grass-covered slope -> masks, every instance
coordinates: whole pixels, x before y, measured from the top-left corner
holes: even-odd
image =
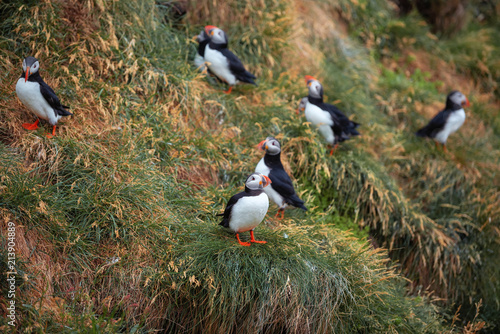
[[[444,45],[414,27],[425,30],[414,16],[398,21],[385,2],[327,2],[249,1],[190,1],[182,22],[170,20],[168,4],[150,1],[9,3],[0,5],[0,77],[0,206],[3,242],[8,221],[16,222],[19,327],[29,332],[119,331],[212,332],[284,332],[409,333],[439,332],[465,326],[471,333],[483,325],[475,318],[476,304],[482,299],[480,314],[493,331],[498,317],[498,295],[499,137],[492,94],[479,86],[485,79],[476,75],[477,85],[465,79],[470,65],[452,50],[461,44]],[[262,154],[254,146],[270,134],[282,141],[284,163],[296,181],[296,188],[310,211],[287,210],[285,221],[273,220],[274,206],[255,234],[269,243],[245,248],[218,226],[216,217],[232,194],[241,190],[244,177],[253,171]],[[222,87],[195,70],[191,63],[197,45],[192,38],[206,24],[216,24],[228,32],[231,47],[258,77],[259,86],[237,86],[231,95],[222,94]],[[58,135],[50,140],[43,137],[48,125],[29,133],[19,125],[34,118],[16,98],[14,90],[23,58],[30,54],[40,59],[42,75],[75,114],[58,127]],[[316,75],[324,84],[326,96],[362,124],[362,136],[346,143],[331,158],[319,134],[294,112],[300,98],[307,94],[303,79],[304,74]],[[447,90],[461,88],[474,102],[466,124],[450,141],[448,157],[412,135],[443,103]],[[445,63],[449,77],[431,77],[440,73],[418,63],[424,56],[439,64],[427,51],[437,44],[457,68]],[[429,293],[445,300],[440,312],[424,297]],[[450,319],[461,304],[461,318]],[[484,66],[495,74],[494,60]],[[398,263],[399,269],[389,262],[388,255]]]

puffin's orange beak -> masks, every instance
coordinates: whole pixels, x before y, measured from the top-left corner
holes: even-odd
[[[30,72],[30,71],[29,67],[26,71],[25,80],[25,82],[27,82]]]
[[[210,32],[218,27],[210,25],[206,25],[208,26],[204,26],[206,27],[204,28],[207,35],[211,36],[212,34]]]
[[[318,80],[313,77],[308,75],[306,75],[305,78],[306,83],[309,87],[311,81],[316,81]]]
[[[265,176],[264,174],[263,176],[266,182],[263,186],[265,187],[271,184],[272,182],[269,177]]]
[[[305,110],[305,108],[299,106],[296,111],[296,114],[298,115],[301,113],[299,112],[304,112]]]
[[[257,149],[264,150],[265,150],[264,144],[265,144],[267,140],[266,139],[262,141],[257,145]]]
[[[471,105],[468,99],[467,98],[466,96],[465,106],[467,107],[471,107],[469,106]]]

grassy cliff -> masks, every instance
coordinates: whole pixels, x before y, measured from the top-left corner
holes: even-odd
[[[3,246],[8,221],[16,222],[18,329],[27,332],[233,332],[277,332],[402,333],[495,331],[499,326],[500,127],[497,89],[500,67],[497,59],[500,31],[493,23],[480,25],[472,22],[469,29],[448,40],[438,40],[416,14],[400,19],[386,1],[187,1],[185,17],[175,19],[169,2],[84,0],[76,2],[49,1],[0,4],[0,202]],[[284,221],[274,219],[275,205],[255,233],[269,243],[245,248],[218,226],[215,214],[221,212],[230,196],[242,189],[243,181],[263,155],[254,146],[270,134],[282,141],[284,166],[292,173],[298,193],[306,202],[310,211],[288,210]],[[197,46],[192,37],[206,24],[215,24],[229,33],[230,47],[258,78],[259,87],[237,86],[229,96],[222,93],[223,86],[197,72],[191,62]],[[22,59],[29,54],[40,59],[42,76],[75,115],[60,125],[55,139],[44,138],[48,125],[29,133],[20,126],[34,118],[15,96],[14,86],[21,72]],[[322,81],[329,102],[334,102],[361,125],[362,136],[343,145],[330,157],[320,135],[295,112],[300,98],[308,94],[302,76],[312,74]],[[412,134],[443,106],[447,91],[459,88],[472,102],[465,125],[449,139],[449,155],[436,150],[432,144]],[[0,265],[6,270],[6,247],[2,246]]]

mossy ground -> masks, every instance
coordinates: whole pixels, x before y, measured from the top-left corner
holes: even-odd
[[[498,325],[498,271],[500,198],[498,101],[494,91],[499,80],[495,41],[500,40],[498,26],[474,26],[453,39],[439,42],[415,14],[399,20],[385,1],[294,2],[292,1],[190,1],[183,21],[170,20],[167,6],[150,1],[9,3],[1,5],[0,74],[0,209],[2,213],[2,235],[8,220],[16,223],[19,329],[26,332],[124,331],[229,332],[395,332],[412,333],[454,331],[474,332],[484,325],[493,332]],[[274,205],[264,223],[254,232],[269,244],[243,248],[217,225],[216,213],[222,212],[225,202],[242,187],[243,178],[253,171],[262,154],[254,146],[269,134],[282,141],[284,166],[290,171],[310,211],[287,210],[285,221],[273,220]],[[192,38],[206,24],[216,24],[229,33],[230,46],[259,78],[259,86],[237,86],[231,95],[222,94],[222,87],[195,70],[191,63],[197,45]],[[29,133],[19,125],[34,118],[16,98],[14,89],[25,55],[40,58],[42,75],[75,114],[58,127],[58,136],[50,140],[43,137],[48,125]],[[320,135],[294,112],[301,97],[307,94],[303,79],[304,74],[316,75],[324,84],[326,97],[361,124],[362,136],[344,144],[330,157]],[[412,135],[442,106],[448,90],[461,89],[473,102],[465,126],[449,140],[449,155],[437,151],[432,144]]]

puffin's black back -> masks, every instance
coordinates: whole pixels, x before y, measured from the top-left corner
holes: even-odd
[[[269,178],[271,179],[270,187],[279,193],[285,200],[285,202],[294,206],[302,209],[307,211],[307,209],[304,205],[304,201],[299,198],[294,189],[292,180],[286,172],[281,162],[280,153],[275,155],[271,155],[266,153],[264,157],[264,162],[267,167],[270,168]]]
[[[437,114],[426,126],[420,129],[415,134],[420,137],[428,137],[433,138],[443,129],[446,124],[446,122],[450,115],[454,111],[446,109]]]
[[[355,129],[360,126],[360,124],[352,121],[335,106],[330,104],[324,103],[323,104],[327,109],[330,113],[332,113],[336,115],[341,127],[348,135],[355,136],[361,134]]]
[[[38,72],[32,74],[28,77],[28,81],[38,83],[40,86],[40,91],[42,95],[49,105],[53,108],[57,115],[68,116],[73,115],[64,108],[71,108],[68,106],[63,106],[52,88],[46,83],[44,81]],[[21,78],[24,78],[24,75],[21,75]]]
[[[227,48],[227,44],[217,44],[212,41],[209,44],[211,49],[215,49],[222,53],[223,57],[224,55],[228,61],[230,71],[239,81],[253,84],[257,85],[253,80],[257,78],[253,74],[247,71],[242,63],[238,57]]]
[[[344,141],[348,139],[352,136],[360,135],[360,133],[355,129],[360,126],[360,124],[352,121],[335,106],[331,104],[323,103],[323,93],[321,89],[320,98],[311,97],[309,94],[308,99],[310,103],[315,105],[321,109],[329,112],[331,116],[334,123],[332,129],[336,138],[336,141],[340,142]]]

